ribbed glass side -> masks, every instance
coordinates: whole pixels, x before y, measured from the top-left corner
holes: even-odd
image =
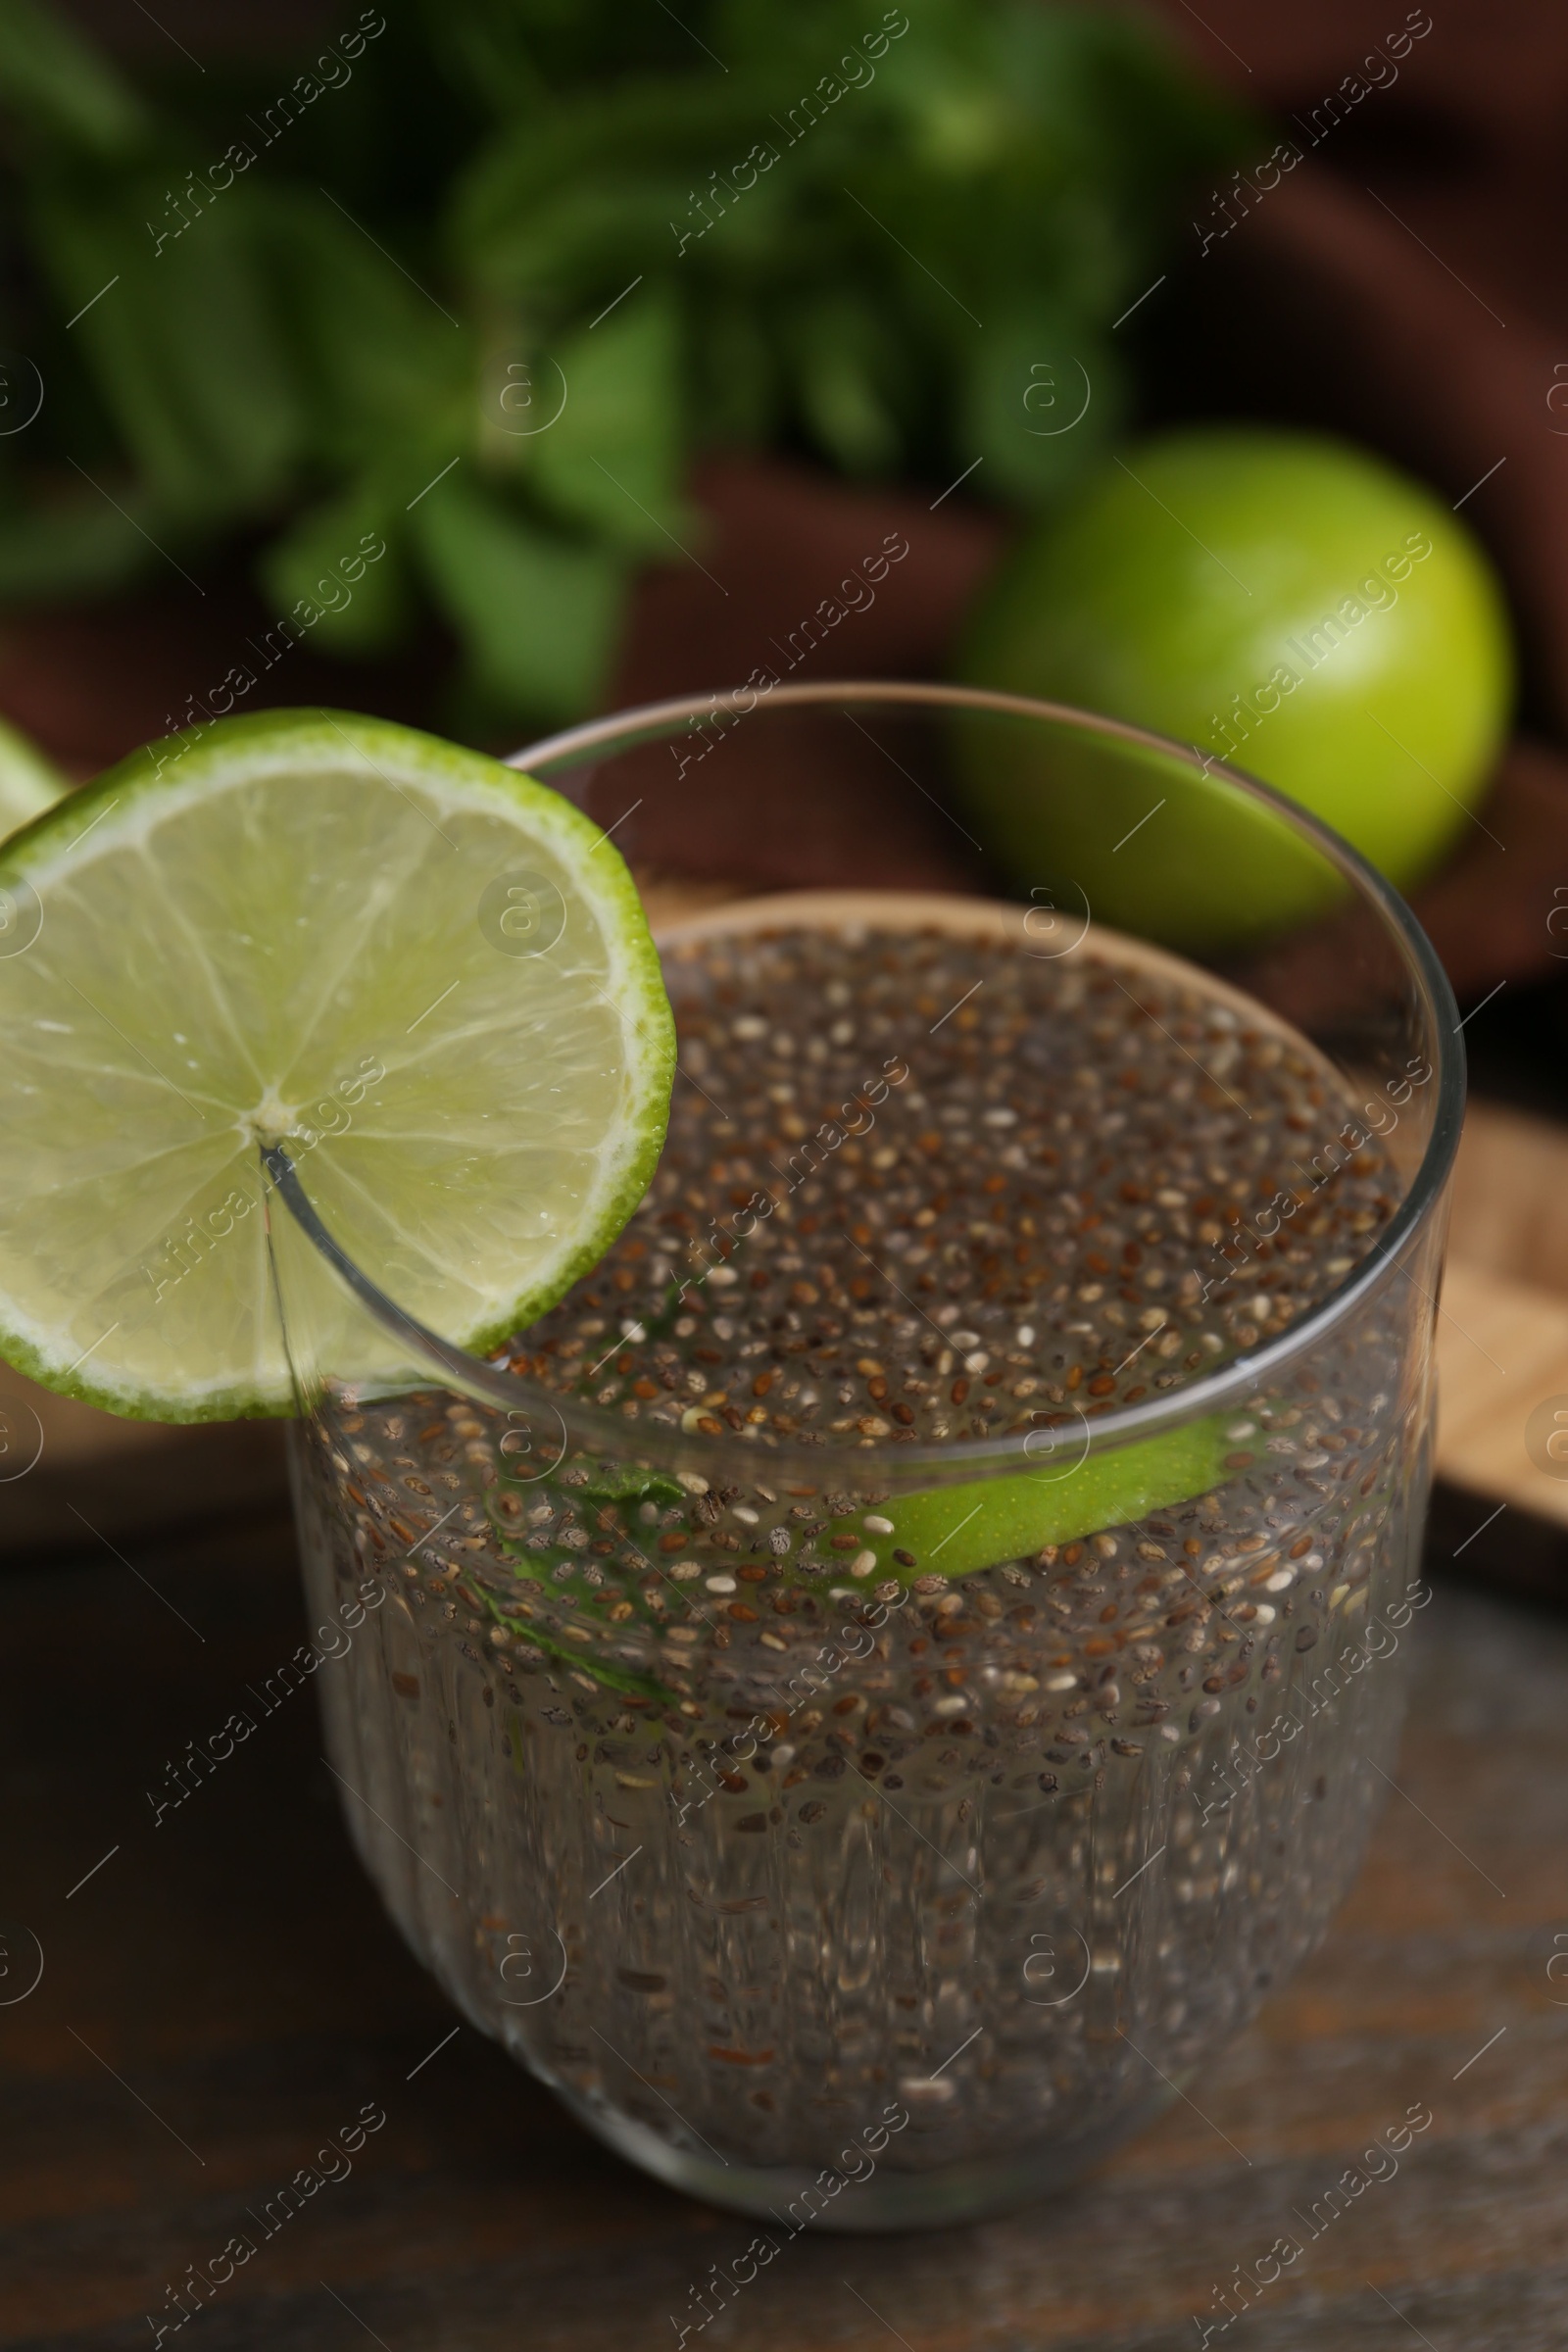
[[[370,1402],[325,1386],[294,1447],[309,1592],[318,1623],[348,1628],[348,1649],[318,1677],[352,1834],[396,1922],[460,2006],[623,2149],[756,2211],[784,2206],[809,2177],[871,2174],[828,2220],[852,2227],[986,2204],[1004,2173],[1016,2193],[1073,2171],[1191,2078],[1314,1944],[1358,1864],[1396,1733],[1427,1471],[1428,1344],[1422,1283],[1395,1274],[1355,1321],[1247,1407],[1247,1468],[1195,1500],[956,1581],[931,1575],[867,1590],[786,1569],[803,1506],[763,1484],[657,1497],[589,1461],[514,1485],[499,1412],[439,1389]],[[677,1551],[703,1573],[676,1585],[657,1568]]]

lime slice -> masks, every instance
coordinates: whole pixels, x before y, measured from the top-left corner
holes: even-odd
[[[637,892],[612,842],[560,796],[489,759],[394,725],[324,710],[235,718],[138,753],[0,848],[0,1352],[45,1385],[135,1417],[195,1420],[289,1410],[290,1385],[269,1281],[260,1146],[283,1142],[322,1218],[345,1249],[408,1312],[479,1351],[534,1319],[600,1257],[644,1192],[662,1143],[673,1072],[673,1024]]]
[[[71,789],[70,782],[21,731],[0,719],[0,838],[22,827],[64,797]],[[5,943],[0,933],[0,949]]]

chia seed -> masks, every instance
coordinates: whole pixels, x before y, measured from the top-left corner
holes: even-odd
[[[1090,956],[1048,962],[936,931],[862,939],[804,928],[678,949],[666,967],[681,1053],[667,1143],[651,1191],[605,1260],[507,1353],[517,1371],[672,1429],[861,1449],[922,1440],[974,1441],[1104,1412],[1188,1383],[1286,1331],[1366,1254],[1396,1204],[1388,1166],[1375,1148],[1356,1152],[1331,1187],[1316,1183],[1307,1159],[1343,1123],[1348,1105],[1330,1066],[1260,1013],[1251,1021],[1209,989]],[[1243,1281],[1222,1251],[1280,1194],[1297,1203],[1279,1238],[1246,1239]],[[831,1013],[846,983],[858,1003],[853,1042]],[[607,1312],[625,1336],[605,1355]]]

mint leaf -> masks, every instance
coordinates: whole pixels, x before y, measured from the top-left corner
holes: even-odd
[[[628,579],[625,561],[600,546],[558,537],[459,476],[449,476],[417,504],[409,522],[436,600],[466,640],[476,683],[519,707],[564,719],[590,706],[603,686],[612,639]]]

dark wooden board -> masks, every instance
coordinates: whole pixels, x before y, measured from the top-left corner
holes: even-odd
[[[403,1948],[349,1852],[307,1689],[156,1828],[146,1790],[167,1789],[164,1765],[220,1725],[243,1685],[270,1674],[302,1637],[288,1528],[277,1520],[7,1575],[3,1583],[5,1908],[10,1924],[0,2010],[0,2345],[100,2352],[155,2341],[146,2316],[171,2317],[164,2289],[246,2229],[258,2253],[172,2342],[220,2351],[350,2352],[372,2336],[391,2352],[590,2352],[674,2345],[695,2285],[745,2248],[751,2227],[649,2183],[603,2151],[455,2013]],[[1416,1624],[1420,1675],[1398,1778],[1367,1867],[1321,1953],[1181,2104],[1077,2190],[1006,2220],[922,2237],[797,2240],[696,2343],[781,2352],[823,2346],[916,2352],[1162,2352],[1196,2344],[1214,2290],[1291,2231],[1303,2255],[1217,2343],[1279,2352],[1379,2352],[1424,2340],[1437,2352],[1527,2351],[1568,2342],[1568,1986],[1547,1979],[1554,1935],[1568,1938],[1568,1632],[1558,1620],[1448,1585]],[[269,2240],[246,2221],[368,2101],[387,2116],[352,2165]],[[1379,2133],[1422,2102],[1435,2118],[1398,2165],[1310,2243],[1299,2220]],[[41,1941],[43,1979],[22,1999],[33,1952],[23,1929]]]

